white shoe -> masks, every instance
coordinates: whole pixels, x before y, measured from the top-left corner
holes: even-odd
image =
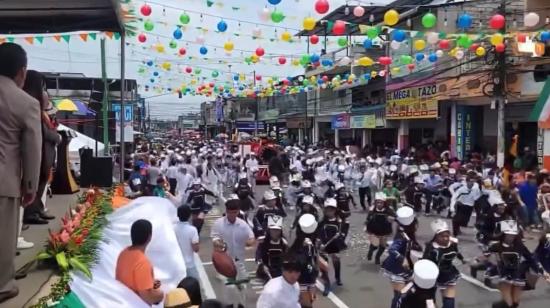
[[[17,249],[30,249],[30,248],[34,247],[34,243],[25,241],[23,237],[19,237],[18,240],[17,245]]]

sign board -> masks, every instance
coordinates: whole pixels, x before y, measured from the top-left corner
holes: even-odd
[[[456,111],[456,148],[457,158],[461,160],[465,157],[468,152],[471,152],[474,146],[475,142],[474,126],[475,124],[473,120],[474,118],[475,107],[463,106],[457,106]]]
[[[129,103],[130,104],[125,104],[124,109],[124,142],[134,142],[133,117],[133,104]],[[120,135],[121,113],[121,105],[118,103],[112,103],[111,108],[115,115],[116,131],[116,142],[120,142]]]
[[[434,83],[431,85],[427,85],[402,89],[393,91],[388,91],[386,95],[386,119],[394,120],[405,119],[414,119],[437,118],[438,114],[437,87]]]
[[[537,132],[537,150],[536,148],[537,154],[537,159],[539,168],[544,168],[544,129],[540,128],[539,128]]]
[[[331,121],[331,128],[334,129],[346,129],[350,128],[350,118],[349,114],[338,114],[340,115],[336,115],[332,116]]]
[[[238,131],[255,131],[256,129],[256,122],[254,121],[238,121],[240,122],[236,122],[236,124]],[[262,131],[265,129],[264,126],[264,122],[257,122],[258,126],[258,131]]]
[[[357,116],[352,116],[350,119],[350,128],[370,128],[368,129],[376,128],[376,118],[375,114],[371,114],[367,115]]]

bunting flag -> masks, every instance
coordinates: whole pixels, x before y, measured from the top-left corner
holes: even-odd
[[[63,35],[61,36],[64,41],[68,43],[69,43],[71,36],[71,35],[66,34],[68,35]]]
[[[113,38],[114,33],[112,32],[105,32],[105,35],[111,39]]]
[[[34,37],[25,37],[24,40],[31,45],[33,45],[34,39]]]
[[[86,33],[83,33],[79,34],[79,35],[82,40],[82,41],[87,42],[88,36],[88,34]]]
[[[115,32],[114,35],[115,40],[119,40],[121,36],[121,34],[119,32]]]
[[[54,40],[57,40],[55,41],[60,42],[61,38],[61,35],[55,35],[53,36]]]
[[[97,34],[95,33],[89,33],[89,37],[93,40],[96,40]]]
[[[13,43],[15,39],[14,37],[7,37],[7,41]]]
[[[537,121],[539,128],[550,129],[550,76],[546,81],[536,103],[530,115],[529,120],[532,121]]]
[[[36,36],[35,39],[41,44],[43,43],[44,37],[42,36]]]

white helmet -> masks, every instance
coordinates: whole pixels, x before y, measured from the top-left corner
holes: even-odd
[[[414,183],[417,184],[424,184],[424,180],[421,178],[423,177],[417,176],[415,177],[414,178]]]
[[[344,188],[344,184],[340,182],[337,182],[335,185],[335,190],[341,190],[339,189]]]
[[[430,289],[434,287],[439,274],[439,269],[437,265],[433,262],[427,259],[423,259],[418,261],[414,265],[414,271],[413,280],[416,286],[422,289]]]
[[[318,224],[315,218],[312,214],[305,214],[300,217],[298,222],[302,231],[307,234],[311,234],[315,232]]]
[[[432,230],[435,234],[443,233],[442,232],[450,231],[449,227],[446,221],[439,219],[438,219],[430,223],[430,225]]]
[[[336,199],[332,198],[327,198],[324,203],[324,207],[326,208],[328,207],[332,207],[336,208],[337,207],[337,203]]]
[[[194,179],[192,183],[192,185],[201,185],[202,183],[200,178],[196,178],[198,179]]]
[[[376,192],[375,197],[375,201],[386,201],[387,199],[387,197],[385,193],[381,192]]]
[[[502,233],[511,235],[515,235],[519,234],[517,222],[514,220],[504,220],[499,223],[500,225],[500,229]]]
[[[277,229],[282,230],[283,226],[283,219],[281,216],[275,215],[271,215],[273,216],[268,216],[267,225],[269,229]]]
[[[415,217],[413,208],[406,206],[402,206],[404,207],[399,208],[396,213],[397,217],[398,218],[396,218],[399,223],[404,226],[407,226],[413,223]]]
[[[345,166],[340,164],[339,166],[338,164],[337,171],[340,172],[344,172],[345,170]]]
[[[307,195],[302,198],[302,203],[313,205],[314,201],[313,197],[309,195]]]
[[[301,184],[302,188],[311,188],[312,186],[310,181],[308,180],[303,180]]]
[[[265,200],[275,200],[277,198],[272,190],[267,190],[264,192],[264,196],[263,196]]]

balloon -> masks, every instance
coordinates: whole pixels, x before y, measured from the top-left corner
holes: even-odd
[[[159,73],[155,71],[153,74],[155,77],[159,75]]]
[[[257,81],[261,81],[262,80],[262,76],[260,75],[256,75],[256,79]]]
[[[401,43],[400,43],[396,41],[393,41],[390,43],[390,47],[394,50],[396,50],[400,48]]]
[[[550,31],[542,31],[540,34],[540,39],[543,43],[544,42],[550,41]]]
[[[260,59],[258,55],[254,54],[250,57],[252,63],[257,63],[259,60]]]
[[[346,24],[344,21],[340,20],[336,20],[334,23],[332,31],[333,31],[333,34],[338,35],[344,35],[346,31]]]
[[[394,67],[390,70],[394,73],[399,73],[401,71],[400,67]]]
[[[363,47],[366,49],[368,49],[372,47],[372,40],[369,39],[365,39],[363,42]]]
[[[162,53],[166,50],[165,49],[163,45],[159,43],[159,44],[156,45],[156,48],[157,52]]]
[[[538,14],[534,12],[531,12],[524,15],[524,25],[527,27],[534,27],[539,23],[540,19],[540,18]]]
[[[428,60],[432,63],[436,62],[438,58],[438,57],[436,53],[432,53],[428,56]]]
[[[470,27],[471,27],[473,18],[468,14],[466,12],[458,17],[457,24],[459,28],[466,29]]]
[[[232,41],[229,41],[225,42],[223,47],[226,52],[231,52],[234,48],[234,43]]]
[[[260,16],[259,16],[262,21],[268,21],[270,18],[271,13],[270,12],[268,8],[267,7],[263,7],[265,8],[260,12]]]
[[[461,34],[458,39],[457,42],[457,44],[459,47],[468,48],[472,45],[472,41],[467,34]]]
[[[333,66],[331,65],[333,64],[332,61],[330,59],[323,59],[321,62],[321,64],[325,67]]]
[[[492,45],[496,45],[502,43],[503,43],[504,39],[503,35],[499,33],[495,33],[491,36],[490,41]]]
[[[425,57],[426,56],[422,53],[417,53],[415,56],[416,61],[418,62],[422,61]]]
[[[147,63],[147,65],[151,67],[151,65],[152,67],[154,63],[153,62],[153,61],[149,60]]]
[[[186,54],[186,49],[182,47],[182,48],[179,49],[179,55],[183,56],[184,55]]]
[[[439,34],[436,32],[430,32],[426,34],[426,39],[428,43],[434,45],[438,42],[439,38]]]
[[[271,20],[275,23],[280,23],[285,17],[285,15],[280,11],[274,10],[271,14]]]
[[[324,14],[328,12],[329,8],[329,4],[327,0],[317,0],[315,4],[315,8],[316,12],[320,14]]]
[[[379,33],[379,29],[376,27],[369,27],[366,32],[368,38],[373,39],[377,37],[378,37]]]
[[[492,16],[489,21],[489,26],[494,29],[500,29],[504,27],[505,25],[505,17],[499,14],[496,14]]]
[[[188,72],[189,74],[192,73],[193,69],[192,68],[188,66],[188,68],[187,66],[185,70],[187,74]]]
[[[495,45],[495,51],[499,53],[500,53],[504,52],[506,48],[505,44],[501,43],[499,43]]]
[[[441,58],[444,54],[445,53],[441,50],[437,50],[435,53],[435,55],[438,57],[436,58]]]
[[[310,59],[309,55],[304,55],[300,58],[300,62],[299,63],[303,66],[304,66],[310,63]]]
[[[375,63],[374,62],[370,57],[368,57],[365,56],[358,59],[358,64],[361,66],[371,66]]]
[[[169,47],[173,49],[177,48],[177,42],[173,40],[169,42]]]
[[[144,29],[147,31],[152,31],[154,28],[154,23],[150,20],[146,20],[144,23]]]
[[[224,32],[226,31],[228,27],[227,23],[223,20],[222,20],[218,22],[217,27],[218,31],[220,32]]]
[[[402,64],[408,64],[412,63],[412,57],[408,55],[401,55],[400,60]]]
[[[320,60],[320,56],[316,54],[312,54],[310,57],[310,61],[313,62],[318,62]]]
[[[184,12],[184,13],[181,14],[179,19],[182,24],[184,24],[184,25],[189,23],[190,22],[190,18],[188,14]]]
[[[436,17],[433,13],[429,12],[423,16],[421,21],[423,26],[426,28],[431,28],[435,26],[437,22],[437,18]]]
[[[456,51],[455,56],[456,59],[461,60],[464,56],[464,50],[460,49]]]
[[[298,59],[292,59],[291,65],[292,64],[293,66],[297,66],[300,65],[300,60]]]
[[[281,35],[281,40],[287,42],[291,40],[292,35],[288,31],[284,31]]]
[[[409,64],[408,63],[407,67],[410,71],[414,70],[415,66],[415,64],[411,64],[413,63]]]
[[[171,68],[171,63],[167,62],[165,62],[162,64],[162,68],[166,70],[170,70]]]
[[[287,61],[285,57],[280,57],[278,58],[278,62],[280,65],[284,65],[286,62]]]
[[[306,17],[303,21],[303,27],[304,29],[309,31],[314,29],[316,24],[316,20],[314,18],[310,17]]]
[[[380,57],[378,60],[379,63],[383,65],[387,65],[386,66],[391,64],[392,63],[392,59],[389,57],[387,57],[383,56],[385,57]]]
[[[152,11],[152,8],[147,4],[143,4],[140,9],[140,11],[143,16],[147,16],[151,15]]]
[[[526,34],[522,33],[518,33],[517,36],[517,41],[521,43],[525,43],[527,38]]]
[[[199,50],[200,54],[202,55],[206,55],[208,53],[208,49],[204,46],[201,46]]]
[[[340,60],[340,64],[344,66],[346,66],[350,64],[351,63],[351,59],[349,57],[345,56]]]
[[[261,47],[259,47],[255,50],[255,54],[260,57],[264,55],[265,54],[265,50]]]
[[[426,46],[426,42],[424,40],[420,39],[415,41],[414,42],[414,48],[419,51],[424,49]]]
[[[475,54],[478,56],[484,56],[486,53],[486,51],[484,47],[480,46],[481,47],[477,47],[476,51],[475,49]]]
[[[269,3],[273,5],[276,5],[280,3],[282,1],[280,0],[268,0]]]
[[[200,45],[204,44],[205,40],[204,36],[203,35],[199,35],[198,37],[197,35],[196,42],[198,44],[202,44]]]
[[[404,41],[406,37],[406,33],[404,31],[400,30],[394,30],[392,33],[392,39],[393,41],[402,42]]]
[[[439,48],[444,49],[449,49],[450,47],[450,41],[446,39],[444,39],[439,42]]]
[[[339,47],[343,47],[347,46],[348,42],[346,38],[344,37],[340,37],[337,42]]]
[[[475,51],[480,45],[477,43],[472,44],[469,48],[471,52],[472,51],[475,52]]]
[[[173,37],[178,40],[182,38],[183,34],[183,33],[179,27],[175,29],[173,33]]]
[[[365,9],[361,6],[356,6],[353,10],[353,12],[354,16],[358,17],[362,17],[364,15],[365,11]]]
[[[314,35],[310,36],[310,43],[313,44],[317,44],[319,41],[319,37],[317,35]]]
[[[396,10],[392,9],[389,9],[384,15],[384,23],[387,25],[392,26],[398,23],[399,19],[399,14]]]
[[[144,43],[147,39],[146,35],[142,33],[138,35],[138,41],[142,43]]]

